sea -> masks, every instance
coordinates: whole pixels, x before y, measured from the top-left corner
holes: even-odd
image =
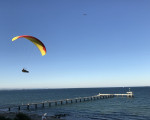
[[[91,96],[99,94],[99,93],[104,94],[112,94],[116,93],[121,94],[128,92],[130,88],[130,92],[131,90],[134,94],[134,97],[115,97],[111,98],[94,100],[82,102],[74,103],[70,103],[62,105],[58,104],[57,106],[53,105],[50,108],[48,105],[43,108],[43,107],[39,105],[36,110],[33,106],[29,111],[25,108],[21,108],[21,111],[30,114],[37,114],[42,116],[46,112],[48,117],[49,116],[63,115],[65,116],[61,116],[61,119],[70,120],[150,120],[150,87],[113,87],[111,88],[76,88],[70,89],[72,88],[66,89],[32,89],[26,90],[28,89],[22,90],[0,90],[0,112],[8,111],[8,106],[22,105],[30,103],[37,103],[47,101],[51,101],[74,98]],[[18,109],[14,108],[15,109],[11,109],[11,111],[17,112]]]

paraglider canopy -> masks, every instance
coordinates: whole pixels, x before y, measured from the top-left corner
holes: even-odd
[[[46,48],[44,44],[38,39],[32,36],[27,35],[23,35],[21,36],[17,36],[12,39],[12,41],[14,41],[18,39],[19,38],[25,38],[29,40],[37,46],[37,47],[40,51],[43,57],[46,53]]]
[[[44,44],[38,39],[32,36],[27,35],[23,35],[21,36],[17,36],[12,39],[12,41],[14,41],[20,38],[25,38],[29,40],[36,45],[36,46],[40,51],[43,57],[46,53],[46,48]],[[23,68],[22,71],[24,73],[29,73],[29,71]]]

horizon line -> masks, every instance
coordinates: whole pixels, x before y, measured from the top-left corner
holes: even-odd
[[[80,89],[93,88],[122,88],[135,87],[150,87],[150,86],[122,86],[124,87],[120,86],[117,86],[113,87],[74,87],[70,88],[72,87],[68,88],[67,87],[65,88],[0,88],[0,90],[38,90],[51,89]]]

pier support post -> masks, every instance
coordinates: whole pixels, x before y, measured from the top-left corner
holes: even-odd
[[[92,96],[91,99],[92,101]]]
[[[49,102],[49,108],[51,106],[51,102]]]
[[[55,101],[55,105],[57,106],[57,101]]]
[[[29,110],[29,103],[27,106],[27,110]]]
[[[44,103],[42,103],[42,107],[44,108]]]
[[[35,109],[37,109],[37,104],[35,104]]]
[[[18,110],[20,111],[20,106],[18,106]]]
[[[88,96],[87,101],[89,101],[89,97]]]

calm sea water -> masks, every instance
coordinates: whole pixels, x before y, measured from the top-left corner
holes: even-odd
[[[101,120],[150,120],[150,87],[131,87],[131,91],[135,92],[134,93],[134,98],[120,97],[116,97],[107,99],[103,99],[97,100],[78,103],[76,103],[65,105],[59,105],[55,107],[53,106],[49,108],[50,107],[41,108],[43,107],[38,106],[38,110],[32,109],[30,111],[22,110],[25,112],[29,113],[42,115],[43,113],[47,113],[48,117],[57,114],[67,114],[64,118],[64,119],[69,120],[96,120],[94,119]],[[123,88],[90,88],[64,89],[60,89],[28,90],[1,90],[0,93],[0,108],[6,106],[22,104],[33,103],[45,101],[50,100],[57,100],[70,98],[83,97],[91,96],[96,95],[99,93],[125,93],[130,89],[127,87]]]

